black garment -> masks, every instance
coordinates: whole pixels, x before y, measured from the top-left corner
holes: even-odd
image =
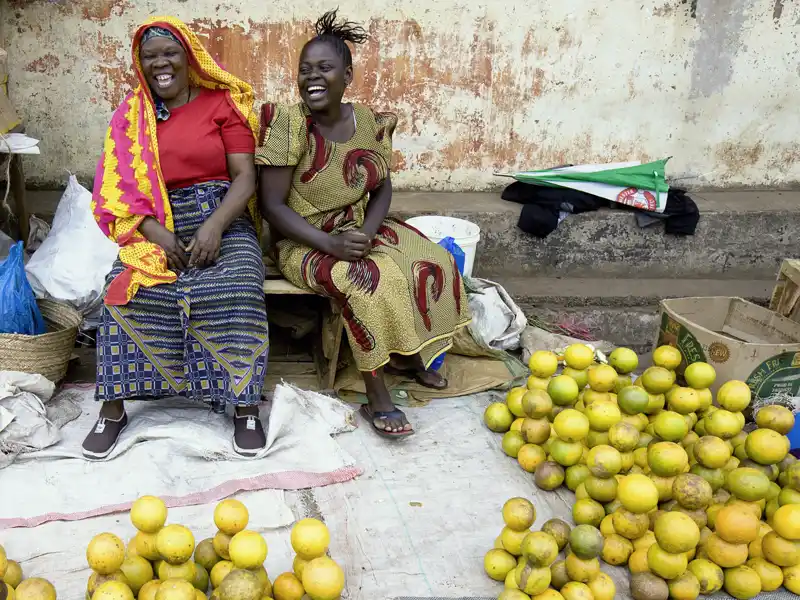
[[[668,216],[665,226],[665,233],[677,235],[692,235],[694,234],[700,218],[699,210],[693,199],[688,195],[686,191],[678,188],[669,188],[667,203],[663,214]]]
[[[577,214],[596,210],[602,207],[611,207],[617,209],[636,210],[638,214],[646,215],[665,220],[665,233],[680,235],[693,235],[699,220],[699,211],[693,200],[682,189],[670,188],[664,213],[653,213],[618,204],[584,192],[567,188],[542,186],[520,182],[515,182],[505,188],[501,195],[502,199],[524,205],[518,221],[519,228],[540,238],[544,238],[557,228],[561,211]],[[649,220],[647,225],[655,221]]]
[[[517,224],[521,229],[538,237],[543,238],[556,229],[558,225],[560,210],[576,214],[595,210],[610,205],[607,200],[579,191],[566,188],[541,186],[517,181],[506,187],[502,194],[502,199],[522,204],[524,205]]]

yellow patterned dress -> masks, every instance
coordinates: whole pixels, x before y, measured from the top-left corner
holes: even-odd
[[[343,261],[288,239],[281,239],[277,244],[279,269],[290,282],[334,299],[342,309],[350,346],[359,370],[373,371],[386,364],[391,354],[408,355],[419,353],[427,367],[443,352],[450,348],[455,331],[469,322],[468,303],[461,278],[452,255],[401,220],[386,218],[377,232],[371,252],[366,258],[352,262]],[[380,186],[388,176],[392,152],[392,137],[397,121],[396,115],[375,112],[364,106],[353,104],[356,126],[355,135],[347,142],[330,142],[322,136],[304,104],[286,105],[265,104],[262,108],[259,146],[256,151],[256,164],[264,166],[295,166],[287,205],[315,227],[333,235],[363,226],[370,192]]]

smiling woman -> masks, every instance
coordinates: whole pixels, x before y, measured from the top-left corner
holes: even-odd
[[[393,113],[376,112],[366,106],[343,102],[343,96],[353,80],[353,58],[348,44],[360,44],[368,38],[363,28],[351,22],[339,22],[335,10],[318,19],[315,36],[305,45],[301,54],[297,81],[302,103],[293,106],[263,105],[256,163],[261,166],[259,196],[261,207],[277,236],[278,267],[290,282],[333,298],[341,307],[353,356],[364,380],[369,403],[362,411],[378,434],[398,439],[414,432],[404,413],[394,406],[384,380],[384,370],[406,376],[425,386],[443,390],[448,382],[429,367],[436,358],[451,347],[455,331],[469,322],[469,309],[461,277],[452,255],[401,220],[387,217],[392,197],[390,170],[393,133],[398,120]]]
[[[156,27],[150,27],[143,33],[139,56],[143,72],[152,90],[156,91],[158,97],[167,102],[175,102],[180,92],[186,92],[185,104],[190,102],[192,89],[189,83],[188,72],[188,61],[186,53],[181,43],[167,29]]]
[[[266,437],[257,413],[268,357],[268,333],[263,291],[264,270],[258,232],[261,221],[255,202],[254,132],[256,125],[251,87],[219,67],[189,29],[177,19],[159,16],[142,25],[134,36],[133,61],[139,84],[112,116],[97,174],[93,198],[94,215],[103,232],[120,246],[120,254],[110,274],[97,341],[97,399],[103,402],[97,422],[84,441],[83,452],[90,459],[110,456],[128,422],[123,401],[182,396],[211,404],[220,413],[228,405],[235,406],[233,444],[238,453],[252,457],[265,447]]]

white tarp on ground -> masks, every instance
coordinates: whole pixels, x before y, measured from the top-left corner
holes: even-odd
[[[435,401],[425,408],[406,409],[418,434],[399,444],[376,436],[364,422],[355,432],[335,438],[342,451],[353,458],[364,473],[360,478],[342,484],[298,492],[262,491],[239,495],[252,511],[251,526],[266,535],[270,549],[266,565],[271,577],[291,569],[288,502],[296,518],[311,515],[324,519],[332,533],[331,555],[344,567],[347,578],[347,596],[351,600],[384,600],[396,597],[495,597],[503,588],[487,578],[483,571],[483,557],[502,528],[501,507],[505,500],[516,495],[531,498],[537,506],[537,527],[556,514],[569,519],[572,495],[538,492],[531,475],[521,470],[515,461],[502,454],[499,436],[483,427],[482,414],[490,396]],[[0,532],[0,543],[5,545],[10,557],[22,561],[26,574],[48,576],[57,585],[60,600],[81,600],[88,572],[85,566],[84,549],[94,534],[109,530],[129,539],[134,533],[126,515],[119,514],[70,523],[54,522],[30,529],[8,529]],[[164,475],[174,489],[193,484],[196,470],[174,466],[183,460],[171,450],[157,459],[145,458],[144,467],[108,471],[102,477],[93,471],[106,465],[89,464],[84,475],[74,474],[66,490],[49,487],[38,500],[23,489],[24,498],[0,500],[0,515],[29,501],[48,506],[61,495],[84,498],[106,493],[106,488],[124,485],[134,472],[153,471]],[[180,522],[192,528],[198,540],[214,535],[213,502],[206,505],[170,510],[170,522]],[[32,470],[24,480],[29,483],[48,480],[59,472],[59,461],[53,462],[46,473],[35,473],[35,463],[26,460],[21,466]],[[239,469],[270,462],[269,457],[264,461],[239,461],[224,463]],[[138,446],[157,448],[158,439]],[[5,473],[0,470],[0,485],[5,489]],[[138,493],[153,493],[148,487],[140,487]]]
[[[574,496],[568,492],[550,493],[537,490],[530,476],[501,451],[501,437],[484,428],[481,415],[492,397],[488,394],[476,397],[434,401],[425,407],[405,409],[418,434],[399,443],[377,437],[363,421],[355,432],[335,438],[364,470],[364,475],[346,483],[309,490],[284,492],[266,490],[237,495],[251,508],[251,528],[264,534],[270,547],[266,565],[271,578],[291,569],[292,553],[288,542],[291,520],[311,515],[325,520],[332,532],[331,555],[344,567],[348,581],[344,600],[497,598],[503,586],[488,579],[483,570],[483,558],[502,529],[501,505],[510,497],[521,496],[531,499],[537,508],[536,529],[554,515],[572,523],[570,516]],[[71,523],[56,522],[29,529],[0,530],[0,542],[6,546],[10,557],[22,561],[27,575],[49,576],[57,586],[60,600],[82,600],[85,582],[89,574],[83,552],[93,534],[110,530],[128,539],[134,532],[126,515],[115,515]],[[190,526],[199,540],[214,535],[213,504],[170,510],[170,521]],[[617,582],[617,600],[630,600],[627,570],[601,565]],[[172,470],[178,486],[187,475]],[[788,595],[764,594],[764,598],[779,599]],[[92,493],[77,480],[74,485]],[[728,598],[723,593],[714,599]],[[122,480],[118,473],[112,481]]]
[[[0,471],[0,489],[15,491],[11,494],[0,494],[0,528],[28,526],[59,519],[75,520],[125,510],[133,500],[145,493],[163,496],[170,507],[204,504],[242,490],[307,488],[349,480],[359,474],[352,457],[330,436],[354,429],[352,410],[337,400],[311,392],[304,392],[287,385],[278,385],[272,399],[266,449],[261,460],[245,460],[233,451],[231,440],[233,429],[232,420],[210,412],[197,404],[178,399],[128,403],[130,424],[109,461],[88,463],[80,454],[82,441],[97,417],[97,404],[92,400],[93,388],[84,389],[80,403],[82,416],[61,429],[62,442],[43,451],[20,455],[14,464]]]

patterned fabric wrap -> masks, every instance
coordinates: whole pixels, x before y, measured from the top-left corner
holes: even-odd
[[[170,39],[175,42],[180,44],[181,43],[177,36],[173,34],[168,30],[164,28],[156,26],[151,26],[144,31],[141,38],[141,45],[152,39],[158,37],[162,37]]]
[[[219,260],[206,269],[191,269],[180,274],[175,282],[143,289],[124,306],[104,306],[97,338],[97,399],[102,401],[167,397],[178,395],[195,400],[224,404],[247,405],[259,403],[268,360],[268,328],[263,292],[264,268],[259,239],[248,217],[240,217],[223,234]],[[209,182],[170,192],[176,235],[186,244],[221,202],[229,186],[228,182]],[[118,259],[109,276],[110,281],[127,267]]]
[[[374,371],[387,363],[392,354],[409,355],[419,354],[427,368],[440,353],[450,349],[455,331],[470,321],[467,296],[453,255],[401,220],[386,218],[378,230],[370,254],[362,260],[346,262],[288,239],[278,240],[278,267],[289,282],[334,299],[341,308],[352,353],[359,371]],[[365,106],[352,105],[356,121],[356,132],[348,142],[331,142],[323,137],[304,104],[291,106],[266,104],[261,109],[261,127],[255,162],[262,166],[295,166],[287,205],[316,228],[333,235],[363,226],[371,194],[389,177],[392,152],[392,137],[397,121],[395,114],[374,112]]]
[[[144,33],[155,26],[168,31],[180,40],[189,57],[191,84],[199,87],[227,90],[229,101],[255,134],[259,121],[253,109],[254,96],[251,86],[222,69],[200,43],[199,38],[180,21],[172,17],[153,17],[139,27],[134,37],[132,53],[138,84],[114,113],[106,134],[103,151],[96,172],[92,204],[95,219],[105,235],[120,246],[119,258],[125,267],[109,285],[105,300],[106,305],[123,305],[130,301],[140,288],[175,282],[178,275],[168,268],[166,256],[162,248],[148,241],[138,230],[143,218],[154,217],[169,230],[173,232],[173,216],[160,166],[156,130],[155,100],[143,74],[139,53]],[[261,222],[254,196],[249,202],[248,209],[258,232]]]

